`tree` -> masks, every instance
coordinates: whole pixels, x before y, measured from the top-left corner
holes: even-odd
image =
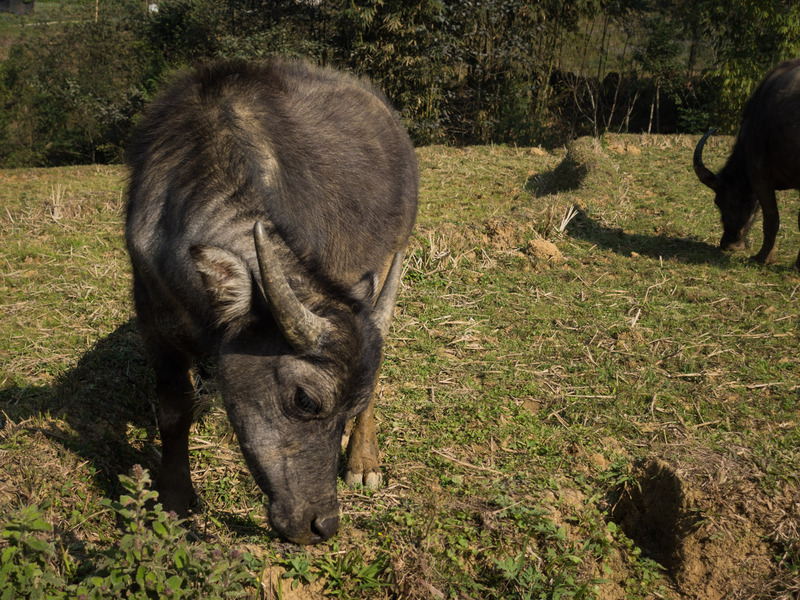
[[[651,101],[647,132],[652,132],[654,117],[657,133],[660,129],[660,100],[662,88],[679,69],[679,57],[681,50],[680,44],[677,40],[678,34],[678,26],[663,15],[657,13],[644,16],[645,45],[635,53],[635,59],[650,77],[651,84],[654,90]]]
[[[447,82],[452,72],[452,55],[446,28],[445,3],[441,0],[425,0],[414,2],[399,0],[351,0],[337,13],[334,28],[336,32],[334,63],[369,77],[383,90],[401,112],[412,135],[418,143],[442,142],[446,139],[444,125],[448,119],[445,97]]]
[[[714,64],[707,70],[706,76],[714,81],[720,90],[715,109],[718,125],[732,132],[738,125],[744,104],[765,74],[778,62],[800,55],[800,4],[793,0],[701,0],[701,13],[706,35],[711,39],[715,54]]]

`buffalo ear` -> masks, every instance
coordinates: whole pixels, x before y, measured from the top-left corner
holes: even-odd
[[[203,245],[196,245],[191,248],[190,252],[208,294],[219,325],[239,323],[246,317],[250,315],[252,307],[253,285],[249,271],[244,263],[235,255],[221,248]]]
[[[357,299],[362,301],[368,305],[373,306],[379,291],[378,287],[380,283],[376,274],[369,272],[362,277],[360,281],[351,288],[352,295]]]

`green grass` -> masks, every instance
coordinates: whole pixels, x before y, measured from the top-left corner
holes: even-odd
[[[497,147],[419,148],[422,182],[419,220],[407,258],[404,285],[378,385],[377,417],[386,485],[377,491],[339,488],[344,518],[338,536],[322,546],[302,548],[281,542],[268,530],[263,499],[247,473],[209,373],[200,372],[204,409],[192,433],[194,479],[205,503],[189,524],[198,549],[220,542],[257,556],[262,597],[565,598],[794,597],[800,590],[797,498],[800,457],[800,363],[797,346],[799,277],[793,266],[800,242],[795,226],[796,193],[780,194],[783,222],[775,265],[757,265],[744,254],[723,254],[715,248],[721,230],[710,191],[698,184],[690,166],[695,138],[667,136],[608,136],[602,140],[581,139],[560,150]],[[129,271],[122,238],[123,169],[112,167],[0,171],[0,287],[4,317],[0,322],[0,403],[4,428],[0,437],[0,523],[36,504],[53,531],[39,534],[73,560],[48,559],[54,572],[69,580],[68,565],[113,543],[117,524],[102,502],[121,493],[118,477],[138,463],[153,470],[158,464],[150,375],[132,319]],[[707,164],[721,167],[731,141],[720,137],[707,143]],[[544,239],[556,245],[564,258],[551,262],[538,255],[535,244]]]

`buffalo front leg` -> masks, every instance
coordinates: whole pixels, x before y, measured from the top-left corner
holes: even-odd
[[[767,264],[772,262],[774,257],[773,253],[776,239],[779,228],[779,215],[777,205],[777,201],[774,189],[763,189],[756,192],[761,205],[763,224],[763,241],[762,246],[758,253],[752,259]]]
[[[381,482],[381,475],[374,412],[374,395],[366,410],[356,417],[351,433],[347,449],[347,469],[344,481],[349,485],[363,485],[369,487],[378,487]]]
[[[156,479],[156,486],[159,493],[159,499],[165,510],[173,511],[182,517],[186,517],[190,506],[194,503],[196,496],[191,480],[188,445],[190,428],[193,419],[195,403],[195,390],[191,372],[191,359],[181,354],[161,352],[153,361],[156,374],[156,389],[159,402],[158,413],[158,422],[162,443],[162,458],[159,473]]]

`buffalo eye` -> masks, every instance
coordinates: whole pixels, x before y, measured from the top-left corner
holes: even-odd
[[[294,399],[294,406],[301,416],[316,416],[320,414],[321,410],[321,405],[307,394],[303,389],[298,387],[295,392]]]

